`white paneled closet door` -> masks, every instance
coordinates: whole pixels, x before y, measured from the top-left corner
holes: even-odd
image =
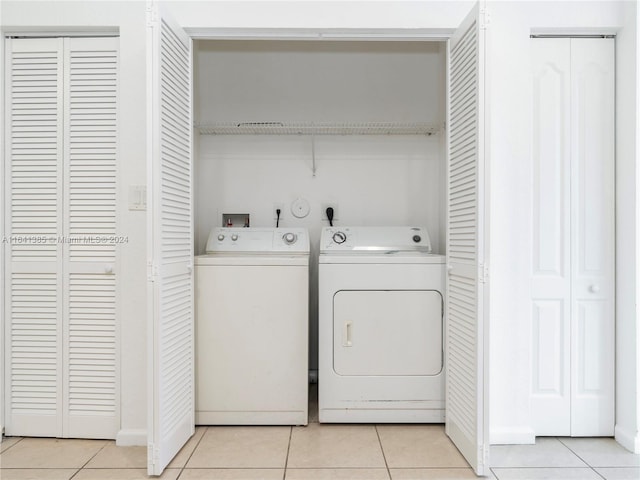
[[[150,352],[148,446],[148,475],[159,475],[195,431],[194,384],[193,236],[192,215],[192,161],[191,74],[192,66],[190,37],[156,6],[150,8],[148,26],[148,77],[151,82],[148,106],[150,132],[148,150],[149,181],[148,186],[149,195],[150,279],[149,297],[150,305]]]
[[[91,38],[8,39],[7,44],[7,97],[6,230],[8,236],[5,319],[6,433],[10,435],[97,438],[115,438],[119,425],[119,397],[116,271],[116,139],[118,38]]]
[[[450,40],[449,51],[449,147],[447,195],[447,259],[449,272],[447,278],[447,310],[445,354],[447,372],[446,381],[446,432],[477,474],[484,475],[489,467],[487,363],[488,353],[485,320],[488,304],[486,297],[485,231],[484,116],[484,16],[478,3]]]
[[[532,40],[533,77],[533,205],[532,340],[532,413],[536,435],[610,436],[614,429],[615,328],[614,171],[614,40],[595,38],[548,38]]]

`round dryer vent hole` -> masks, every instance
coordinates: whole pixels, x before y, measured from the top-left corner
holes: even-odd
[[[310,210],[309,202],[305,199],[299,198],[292,203],[291,208],[291,212],[294,217],[299,218],[304,218],[309,214]]]

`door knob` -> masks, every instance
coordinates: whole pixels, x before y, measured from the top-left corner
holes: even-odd
[[[599,285],[595,284],[593,284],[589,286],[589,291],[592,293],[597,293],[601,290],[600,289]]]

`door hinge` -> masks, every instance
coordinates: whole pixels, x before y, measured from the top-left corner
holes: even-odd
[[[158,23],[158,9],[156,5],[155,5],[153,1],[147,1],[146,11],[146,15],[147,27],[156,27]]]
[[[482,264],[478,266],[478,278],[481,283],[485,283],[488,282],[489,278],[489,268],[486,264]]]
[[[159,270],[158,266],[151,263],[148,263],[147,268],[148,273],[147,275],[147,279],[149,282],[153,282],[156,280],[159,275]]]
[[[485,7],[479,9],[479,28],[482,30],[486,30],[489,25],[490,25],[491,21],[490,13],[489,13],[487,8]]]
[[[147,448],[148,456],[148,471],[154,472],[156,467],[159,463],[159,449],[153,443],[149,443]]]
[[[478,446],[478,463],[479,461],[478,469],[476,473],[481,476],[483,476],[489,471],[490,461],[490,449],[488,445],[484,444]]]

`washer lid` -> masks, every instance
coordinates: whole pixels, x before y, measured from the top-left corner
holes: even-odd
[[[414,227],[407,226],[403,227],[324,227],[321,235],[320,254],[339,254],[343,253],[354,254],[386,254],[400,252],[410,252],[431,253],[431,244],[429,235],[425,227]]]
[[[308,233],[305,228],[246,228],[214,227],[210,232],[206,247],[206,254],[235,254],[239,253],[248,254],[309,254],[310,245]]]

